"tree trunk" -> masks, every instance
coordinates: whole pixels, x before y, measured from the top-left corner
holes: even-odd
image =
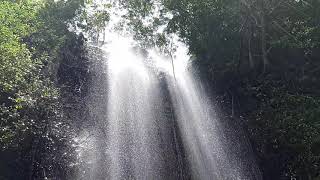
[[[172,65],[172,69],[174,78],[176,80],[175,72],[174,61],[173,57],[170,51],[170,56]]]
[[[267,56],[267,50],[266,33],[266,28],[265,11],[265,4],[264,0],[260,0],[261,6],[260,14],[261,26],[261,49],[262,53],[263,67],[263,72],[265,72],[268,64],[269,64],[269,62]]]
[[[249,63],[251,69],[255,68],[254,67],[254,63],[251,49],[251,34],[248,40],[248,49]]]

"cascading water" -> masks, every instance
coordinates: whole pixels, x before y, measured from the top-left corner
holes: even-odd
[[[91,130],[86,130],[80,138],[79,136],[79,141],[84,141],[85,145],[79,148],[79,158],[85,168],[80,174],[78,179],[175,179],[181,179],[181,171],[180,147],[175,137],[174,126],[171,117],[167,117],[164,94],[161,90],[161,84],[156,76],[158,72],[147,57],[133,48],[133,42],[127,37],[125,38],[113,33],[109,33],[109,43],[99,48],[103,55],[103,59],[105,68],[98,68],[106,73],[98,73],[101,81],[97,83],[93,83],[91,100],[88,102],[90,109],[92,119],[94,119],[95,125]],[[88,139],[88,134],[92,135]],[[104,80],[108,82],[100,82]]]
[[[167,76],[168,86],[173,104],[179,129],[180,129],[184,147],[187,155],[193,179],[213,180],[236,179],[261,179],[260,176],[259,171],[250,157],[243,159],[239,157],[234,157],[235,153],[243,153],[243,150],[238,147],[233,147],[240,149],[231,151],[227,149],[230,148],[227,143],[223,127],[219,121],[213,106],[211,103],[209,98],[201,87],[200,80],[196,78],[192,71],[192,67],[188,66],[189,57],[187,54],[187,49],[181,42],[176,53],[175,66],[175,70],[173,75],[172,65],[169,61],[153,53],[154,57],[159,62],[161,69],[167,72]],[[233,139],[233,141],[239,141],[238,144],[245,145],[241,142],[241,138]],[[227,154],[229,153],[234,153],[231,155]]]
[[[93,89],[107,89],[103,93],[91,100],[91,113],[96,119],[96,129],[100,129],[101,133],[97,133],[90,137],[86,145],[79,149],[79,159],[86,163],[86,170],[82,174],[79,179],[166,179],[201,179],[205,180],[254,179],[260,179],[259,171],[250,157],[240,157],[242,150],[231,150],[225,135],[224,130],[217,117],[209,99],[201,88],[200,83],[189,69],[188,62],[189,58],[185,47],[180,45],[174,59],[175,75],[173,74],[171,60],[160,55],[154,50],[150,50],[146,53],[140,53],[129,38],[125,38],[113,33],[109,35],[110,42],[100,48],[104,57],[105,66],[102,80],[108,83],[97,83]],[[232,141],[240,140],[238,144],[242,144],[240,138]],[[93,95],[97,94],[93,90]]]
[[[162,161],[165,154],[161,153],[161,138],[158,134],[162,129],[158,129],[161,118],[161,104],[159,88],[157,85],[157,80],[147,67],[142,56],[134,52],[127,39],[120,37],[115,37],[116,42],[111,42],[110,46],[105,47],[109,55],[107,63],[108,69],[109,91],[107,119],[108,120],[107,135],[109,140],[107,153],[110,157],[110,163],[108,164],[110,172],[108,179],[154,179],[161,176],[161,172],[164,168]]]

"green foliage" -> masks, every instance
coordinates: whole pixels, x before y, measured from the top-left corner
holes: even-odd
[[[274,46],[286,47],[297,48],[312,48],[319,47],[319,32],[320,26],[318,20],[318,9],[320,5],[318,1],[310,0],[304,1],[283,1],[282,3],[278,3],[274,10],[270,13],[268,18],[270,35],[270,43]]]
[[[166,6],[173,12],[173,17],[170,22],[168,27],[170,31],[179,33],[181,37],[185,40],[190,47],[190,51],[198,56],[205,54],[210,57],[215,56],[222,58],[229,59],[233,57],[229,54],[238,48],[239,30],[240,25],[238,21],[239,15],[238,2],[224,1],[209,1],[203,0],[201,1],[185,0],[178,3],[175,1],[165,1]],[[224,48],[219,47],[223,43]]]
[[[1,61],[0,82],[0,86],[6,91],[18,91],[17,87],[22,84],[27,82],[24,78],[30,73],[34,70],[34,66],[36,63],[31,60],[31,54],[25,43],[21,43],[22,38],[27,36],[31,34],[34,30],[33,25],[29,23],[35,16],[36,11],[31,11],[31,5],[29,4],[22,6],[8,2],[0,2],[0,22],[2,25],[0,28],[0,53]]]
[[[35,30],[30,22],[36,23],[35,18],[36,10],[31,11],[32,5],[28,3],[21,5],[9,2],[0,2],[0,20],[2,25],[0,28],[0,55],[1,67],[0,71],[1,103],[2,114],[1,117],[2,125],[0,133],[0,139],[3,145],[7,146],[10,141],[11,143],[18,133],[20,131],[15,129],[24,129],[26,128],[24,123],[19,112],[23,108],[21,104],[25,99],[20,96],[24,95],[28,95],[28,88],[35,85],[35,82],[31,80],[36,73],[37,60],[33,60],[31,57],[31,53],[26,44],[22,42],[22,38],[26,37],[35,31]]]
[[[138,44],[141,48],[154,47],[156,46],[161,48],[164,50],[169,50],[171,45],[170,41],[172,38],[171,34],[167,31],[166,32],[166,27],[169,20],[167,12],[164,8],[160,1],[152,1],[130,0],[128,1],[122,0],[119,1],[121,8],[126,9],[126,14],[122,15],[122,20],[118,28],[123,31],[127,32],[133,35],[134,39],[140,44]],[[159,29],[164,28],[164,31]]]
[[[86,4],[87,8],[83,10],[77,20],[77,26],[83,30],[83,31],[89,35],[89,38],[97,42],[99,39],[99,35],[104,32],[106,26],[110,19],[110,16],[109,11],[112,6],[111,4],[107,3],[97,2],[91,1],[87,1]]]
[[[1,178],[10,179],[20,179],[28,177],[31,179],[43,179],[49,177],[64,178],[68,176],[67,171],[70,171],[68,164],[72,162],[74,154],[67,153],[72,149],[72,133],[70,127],[68,118],[63,118],[64,114],[61,102],[61,90],[57,87],[56,76],[60,63],[63,60],[61,50],[67,42],[76,35],[68,30],[74,25],[73,19],[81,13],[81,8],[85,3],[78,0],[61,1],[41,0],[31,0],[27,1],[0,1],[0,8],[0,87],[0,155],[1,159],[12,158],[7,161],[5,160],[0,163],[0,170]],[[19,170],[18,175],[14,172]],[[64,52],[69,51],[64,48]]]
[[[259,105],[256,109],[252,109],[246,115],[250,131],[250,135],[256,144],[257,152],[265,166],[263,171],[270,174],[279,171],[277,176],[273,176],[273,178],[279,177],[304,179],[309,176],[312,177],[317,177],[320,170],[318,164],[320,155],[318,150],[319,146],[320,130],[320,124],[319,120],[320,112],[320,99],[309,95],[297,94],[291,94],[289,89],[279,84],[275,84],[275,80],[268,80],[265,82],[259,82],[252,87],[252,85],[246,86],[249,88],[244,93],[260,101]]]

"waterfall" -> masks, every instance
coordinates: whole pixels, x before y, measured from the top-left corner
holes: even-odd
[[[187,54],[187,48],[180,42],[174,57],[175,75],[172,71],[172,65],[169,59],[153,49],[145,51],[135,48],[134,41],[129,37],[124,37],[114,33],[109,33],[109,42],[99,48],[102,54],[103,68],[99,67],[100,75],[99,82],[93,84],[91,98],[88,103],[94,126],[85,130],[79,137],[79,141],[85,141],[78,151],[80,161],[84,168],[77,179],[136,179],[140,180],[159,179],[201,179],[205,180],[254,179],[260,179],[259,171],[249,153],[242,155],[244,149],[250,149],[247,144],[241,142],[241,137],[230,141],[236,141],[237,146],[230,147],[228,137],[224,132],[226,127],[221,124],[210,99],[188,64],[190,58]]]
[[[110,179],[154,179],[157,177],[162,177],[160,173],[164,167],[162,160],[166,154],[161,153],[161,138],[158,134],[161,119],[161,104],[159,88],[155,77],[146,66],[145,62],[142,55],[140,55],[131,48],[127,39],[120,37],[116,37],[115,41],[105,48],[110,54],[107,61],[108,71],[108,75],[109,87],[107,116],[108,125],[107,129],[109,141],[107,154],[110,156]]]

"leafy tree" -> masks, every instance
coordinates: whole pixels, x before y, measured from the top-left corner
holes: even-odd
[[[72,169],[68,166],[74,159],[72,135],[70,124],[70,119],[64,117],[64,106],[62,105],[61,94],[62,90],[58,88],[56,79],[58,70],[61,63],[63,63],[62,50],[67,42],[76,39],[75,34],[69,31],[75,17],[80,13],[84,2],[76,0],[64,1],[0,1],[0,22],[3,24],[0,28],[0,60],[1,64],[0,73],[0,97],[1,101],[0,110],[0,156],[3,160],[0,164],[0,175],[1,179],[40,179],[50,177],[54,177],[60,179],[66,178],[72,174]],[[78,46],[83,46],[83,44],[78,44]],[[68,52],[65,48],[63,52]]]

